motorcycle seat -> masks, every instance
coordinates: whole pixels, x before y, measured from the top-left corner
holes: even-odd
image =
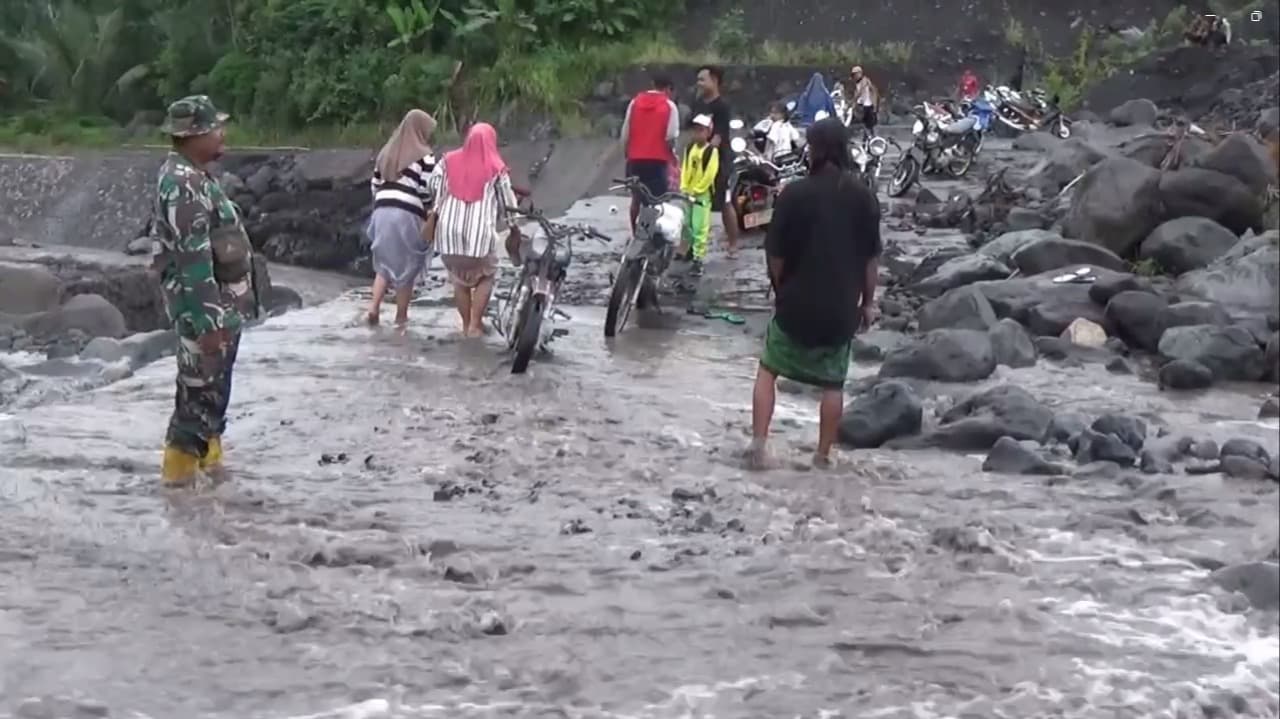
[[[978,118],[970,116],[951,123],[942,128],[942,131],[947,134],[964,134],[972,130],[976,124]]]

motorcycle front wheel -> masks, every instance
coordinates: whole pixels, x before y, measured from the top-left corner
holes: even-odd
[[[961,143],[954,148],[953,153],[948,159],[946,166],[947,174],[957,179],[964,177],[972,167],[976,153],[975,148],[977,141],[975,140],[971,143],[969,138],[965,138]]]
[[[917,181],[920,170],[920,165],[914,157],[907,155],[900,160],[896,166],[888,187],[887,194],[891,197],[899,197],[906,193]]]
[[[644,263],[637,259],[633,259],[622,265],[612,287],[607,307],[604,329],[605,338],[612,338],[625,327],[639,291],[644,270]]]
[[[544,308],[545,296],[535,295],[528,298],[521,309],[514,350],[511,374],[524,374],[540,342],[541,327],[544,317]]]
[[[1054,134],[1059,138],[1064,140],[1070,138],[1071,134],[1071,129],[1069,124],[1060,116],[1054,122]]]

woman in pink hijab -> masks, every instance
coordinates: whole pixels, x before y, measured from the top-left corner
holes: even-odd
[[[477,123],[468,132],[462,148],[448,153],[436,167],[430,181],[434,192],[437,219],[435,243],[454,288],[455,300],[466,337],[477,337],[484,334],[483,318],[489,302],[498,265],[496,250],[499,236],[507,230],[507,207],[516,207],[517,201],[507,167],[498,150],[496,130],[488,123]]]

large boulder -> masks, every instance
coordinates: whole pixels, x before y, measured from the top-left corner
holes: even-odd
[[[1178,275],[1205,267],[1232,248],[1238,241],[1238,236],[1213,220],[1207,218],[1190,216],[1172,219],[1156,227],[1141,244],[1138,254],[1139,258],[1152,262],[1163,272],[1173,275]]]
[[[878,383],[858,396],[844,409],[839,425],[839,437],[844,444],[856,448],[875,448],[894,438],[916,434],[921,430],[923,418],[923,403],[908,384],[900,381],[891,380]]]
[[[31,264],[16,264],[0,263],[0,314],[23,315],[52,310],[58,306],[62,292],[62,283],[54,274],[42,266]]]
[[[879,373],[881,377],[901,377],[949,382],[970,382],[985,379],[994,372],[996,365],[991,340],[986,332],[961,329],[937,329],[925,334],[915,342],[892,350],[885,358]]]
[[[1052,411],[1021,388],[1013,385],[1000,385],[970,395],[943,414],[938,427],[924,439],[924,443],[933,446],[962,451],[988,450],[1002,437],[1006,436],[1016,440],[1044,441],[1054,418]]]
[[[1261,231],[1264,208],[1261,195],[1252,191],[1244,183],[1232,176],[1218,171],[1194,167],[1159,174],[1158,199],[1164,210],[1164,219],[1193,216],[1211,219],[1238,235],[1250,229]]]
[[[1095,146],[1078,138],[1074,138],[1055,143],[1046,156],[1029,171],[1027,176],[1030,184],[1045,195],[1050,196],[1055,195],[1082,174],[1107,157],[1107,153]]]
[[[1117,273],[1111,275],[1100,277],[1094,282],[1090,284],[1089,293],[1090,299],[1102,306],[1106,306],[1112,298],[1122,292],[1135,291],[1154,293],[1155,288],[1149,279],[1129,273]]]
[[[1165,331],[1159,342],[1158,349],[1160,355],[1171,360],[1188,360],[1196,362],[1212,371],[1215,379],[1233,381],[1258,381],[1266,375],[1265,354],[1251,333],[1241,327],[1210,325],[1192,325],[1172,328]]]
[[[21,325],[27,333],[42,340],[52,339],[75,330],[91,337],[121,338],[128,331],[125,319],[121,311],[102,296],[86,294],[73,296],[56,309],[25,317]]]
[[[998,321],[989,331],[994,356],[997,364],[1015,368],[1034,366],[1039,355],[1032,338],[1023,326],[1009,317]]]
[[[1013,253],[1011,260],[1013,265],[1024,275],[1033,275],[1080,264],[1101,267],[1119,272],[1127,269],[1126,263],[1113,253],[1105,248],[1091,243],[1057,237],[1044,237],[1021,247]],[[1003,279],[994,277],[987,277],[982,279]]]
[[[1280,248],[1277,244],[1280,234],[1273,231],[1260,236],[1244,240],[1206,268],[1189,272],[1179,277],[1173,288],[1182,296],[1199,298],[1217,303],[1233,314],[1265,315],[1275,313],[1280,304]]]
[[[1025,323],[1032,334],[1039,337],[1049,336],[1054,337],[1061,336],[1077,320],[1082,319],[1104,328],[1107,324],[1104,308],[1097,305],[1086,297],[1082,299],[1069,302],[1043,302],[1033,307],[1028,311]]]
[[[1172,327],[1196,325],[1213,325],[1224,326],[1232,324],[1231,316],[1221,306],[1211,302],[1193,301],[1171,304],[1160,313],[1158,324],[1165,330]]]
[[[969,286],[954,289],[926,303],[917,315],[918,326],[922,333],[938,329],[964,329],[984,331],[994,326],[998,319],[986,297],[978,290]]]
[[[990,257],[975,253],[954,258],[945,262],[931,275],[915,285],[914,289],[924,297],[936,297],[950,290],[980,281],[1004,279],[1012,274],[1011,269],[1003,263]]]
[[[1146,134],[1126,140],[1117,149],[1120,155],[1156,169],[1162,168],[1171,150],[1171,144],[1168,135],[1160,134]],[[1211,143],[1197,137],[1186,137],[1179,152],[1179,164],[1183,166],[1208,153],[1212,148]]]
[[[1111,124],[1121,127],[1137,125],[1153,126],[1159,114],[1159,110],[1155,103],[1145,98],[1135,98],[1125,102],[1111,110],[1108,117]]]
[[[1027,245],[1043,239],[1052,239],[1061,238],[1059,234],[1048,230],[1038,229],[1029,229],[1003,233],[978,249],[978,254],[994,260],[1006,266],[1011,265],[1013,253]]]
[[[1090,283],[1058,283],[1053,280],[1062,274],[1059,270],[1026,277],[1017,277],[1005,280],[980,282],[970,286],[985,296],[998,318],[1010,317],[1026,325],[1032,308],[1042,305],[1055,305],[1084,307],[1090,304]],[[1098,281],[1105,281],[1119,273],[1101,267],[1089,266]]]
[[[1161,322],[1162,316],[1168,306],[1166,300],[1154,294],[1137,291],[1126,291],[1113,296],[1106,306],[1104,313],[1113,333],[1131,347],[1152,352],[1156,351],[1165,328]]]
[[[1164,218],[1161,194],[1161,172],[1131,159],[1118,157],[1104,160],[1089,170],[1076,186],[1074,198],[1064,222],[1064,236],[1090,242],[1106,248],[1121,257],[1130,256],[1133,248],[1147,236]]]
[[[1277,170],[1268,156],[1267,148],[1255,139],[1244,133],[1233,133],[1195,161],[1194,166],[1228,175],[1243,183],[1250,191],[1256,194],[1264,193],[1269,184],[1275,183]]]

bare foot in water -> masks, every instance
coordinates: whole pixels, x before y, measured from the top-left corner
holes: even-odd
[[[812,461],[814,469],[829,469],[833,467],[834,463],[832,458],[829,454],[825,455],[819,453],[815,453]]]
[[[748,469],[755,471],[764,471],[773,467],[774,463],[765,440],[753,439],[747,449],[746,456]]]
[[[379,325],[380,321],[379,313],[371,310],[365,314],[365,323],[370,326],[375,326]]]

